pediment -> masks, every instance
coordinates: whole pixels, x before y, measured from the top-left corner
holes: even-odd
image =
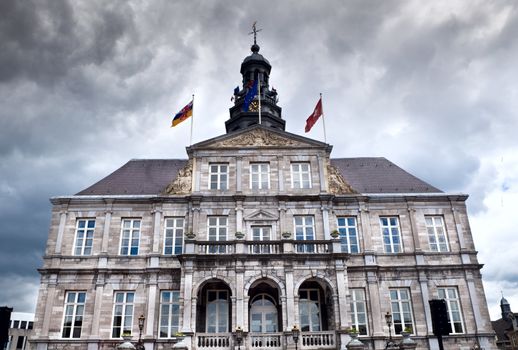
[[[262,209],[259,209],[247,215],[245,215],[244,220],[247,221],[271,221],[278,220],[278,215],[272,213]]]
[[[190,147],[193,148],[243,148],[270,147],[310,148],[319,147],[327,147],[325,143],[289,133],[284,131],[258,125],[239,132],[222,135],[222,136],[201,142]]]

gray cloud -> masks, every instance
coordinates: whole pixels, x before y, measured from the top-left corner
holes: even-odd
[[[36,268],[40,265],[50,218],[49,196],[76,193],[132,158],[184,157],[189,136],[179,128],[169,129],[169,118],[196,92],[195,142],[223,133],[233,87],[240,83],[239,64],[249,52],[251,22],[259,20],[261,53],[273,64],[271,83],[277,88],[288,131],[301,134],[320,92],[324,94],[328,142],[334,145],[333,156],[385,156],[416,175],[447,192],[470,192],[469,206],[475,221],[491,222],[487,201],[502,185],[501,170],[494,160],[516,148],[518,67],[513,63],[518,51],[515,35],[518,24],[517,7],[513,1],[467,3],[462,1],[425,3],[408,1],[325,1],[244,2],[200,1],[180,2],[160,1],[144,4],[137,1],[11,1],[0,2],[0,193],[0,258],[10,269],[0,270],[0,279],[10,275],[37,282]],[[481,255],[487,265],[486,281],[511,285],[517,276],[497,273],[498,258],[484,252],[482,244]],[[505,180],[509,191],[516,191],[518,180],[508,175]],[[14,303],[13,295],[0,291],[0,303]],[[323,140],[320,124],[307,136]],[[31,301],[18,307],[30,312]],[[474,228],[481,242],[484,236]]]

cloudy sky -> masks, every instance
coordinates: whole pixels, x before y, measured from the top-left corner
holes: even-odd
[[[170,119],[195,94],[194,142],[223,134],[233,88],[241,82],[240,63],[249,52],[251,23],[258,21],[261,52],[273,65],[270,83],[277,89],[289,133],[303,134],[305,120],[314,108],[319,92],[323,92],[328,142],[334,146],[333,157],[383,156],[448,193],[467,193],[472,229],[482,264],[487,297],[493,320],[498,317],[501,290],[518,312],[518,230],[513,223],[518,213],[518,4],[514,1],[298,1],[67,1],[55,0],[0,1],[0,305],[13,305],[16,311],[33,312],[39,279],[36,270],[40,265],[49,226],[51,196],[75,194],[133,158],[184,158],[189,139],[189,122],[169,129]],[[324,140],[320,123],[306,136]]]

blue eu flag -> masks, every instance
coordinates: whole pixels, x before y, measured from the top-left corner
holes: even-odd
[[[248,91],[245,96],[242,110],[245,112],[246,112],[249,110],[249,106],[252,101],[257,94],[258,90],[258,80],[253,81],[253,85]]]

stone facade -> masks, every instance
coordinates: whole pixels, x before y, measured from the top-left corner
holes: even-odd
[[[446,349],[471,349],[476,343],[486,350],[495,348],[476,252],[470,229],[465,203],[467,196],[446,194],[438,190],[365,191],[353,181],[350,173],[332,165],[330,145],[289,133],[277,128],[257,124],[235,129],[225,135],[187,147],[188,161],[176,163],[175,173],[163,174],[168,181],[158,185],[155,193],[128,192],[144,175],[156,179],[150,172],[165,172],[165,167],[146,168],[139,174],[127,174],[128,170],[151,165],[133,163],[77,195],[52,198],[52,218],[44,261],[32,342],[36,349],[113,349],[122,339],[114,330],[120,322],[120,331],[130,331],[135,342],[139,338],[138,316],[145,316],[142,338],[146,349],[171,349],[178,343],[190,349],[294,349],[293,326],[302,330],[297,345],[301,349],[344,349],[350,338],[346,331],[350,327],[361,328],[359,339],[370,349],[384,349],[390,331],[384,319],[385,312],[410,318],[397,327],[409,327],[418,349],[438,349],[437,339],[433,334],[428,300],[438,298],[441,288],[457,293],[451,305],[459,307],[460,322],[457,334],[444,337]],[[446,243],[446,252],[431,248],[429,217],[441,221]],[[252,166],[264,163],[265,188],[254,188],[251,178]],[[173,291],[178,298],[173,309],[165,308],[165,291]],[[132,300],[123,302],[125,310],[122,323],[116,318],[118,298],[128,297]],[[175,229],[177,250],[167,250],[171,246],[169,222],[181,223]],[[80,239],[83,225],[93,225],[91,243]],[[352,219],[355,234],[350,236],[339,219]],[[133,222],[138,225],[128,243],[123,236]],[[388,231],[382,226],[384,217],[397,223]],[[235,329],[243,329],[242,343],[237,342]],[[424,186],[428,185],[406,173],[408,180]],[[116,193],[120,183],[124,183],[126,193]],[[300,174],[298,164],[303,164],[308,176]],[[81,322],[66,321],[71,313]],[[367,187],[372,179],[359,177]]]

